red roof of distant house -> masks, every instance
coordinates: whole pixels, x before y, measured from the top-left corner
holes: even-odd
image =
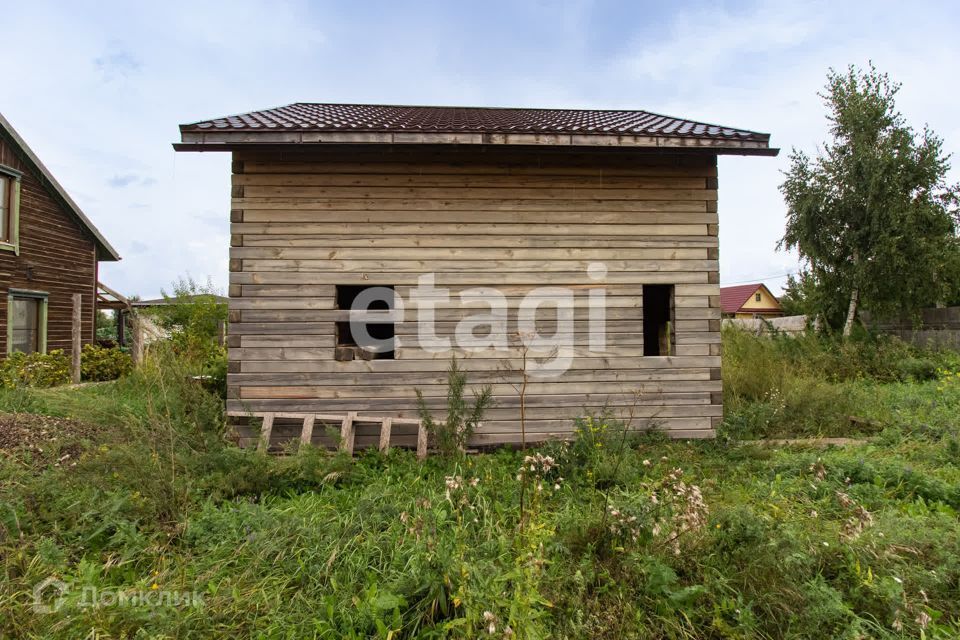
[[[771,296],[775,298],[762,283],[756,283],[754,284],[749,284],[726,287],[721,287],[720,291],[721,299],[721,308],[723,313],[737,313],[749,299],[753,295],[761,288],[765,289]],[[751,311],[776,311],[779,309],[751,309]]]

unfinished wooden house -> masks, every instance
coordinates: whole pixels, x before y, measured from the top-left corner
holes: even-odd
[[[392,420],[398,443],[413,435],[396,425],[417,418],[415,388],[441,416],[447,390],[445,372],[455,352],[472,385],[491,384],[496,401],[473,438],[477,445],[520,442],[522,428],[527,442],[572,435],[577,414],[606,409],[619,416],[634,414],[634,427],[656,427],[678,437],[712,437],[722,413],[718,258],[717,155],[776,155],[766,134],[635,111],[413,107],[299,103],[283,107],[182,125],[177,151],[219,151],[232,153],[228,411],[238,418],[271,414],[273,444],[286,437],[321,438],[300,416],[335,422],[340,415]],[[371,352],[357,343],[350,309],[373,286],[394,292],[394,313],[370,320],[370,334],[395,339],[392,348]],[[484,345],[483,329],[463,320],[490,309],[477,299],[494,289],[507,308],[507,323],[490,323],[508,338]],[[538,335],[564,343],[550,353],[528,344],[522,319],[532,315]],[[562,352],[564,366],[546,376],[531,370],[531,365]],[[357,425],[357,445],[376,444],[382,424]],[[556,295],[564,300],[537,306],[537,299]],[[429,318],[420,313],[425,301],[435,304]],[[421,286],[428,280],[436,291],[425,297]],[[450,349],[433,348],[449,339]],[[293,420],[285,432],[281,418]]]

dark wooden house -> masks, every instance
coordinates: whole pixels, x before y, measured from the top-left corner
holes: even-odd
[[[634,427],[658,427],[677,437],[712,437],[722,414],[718,253],[718,154],[775,155],[766,134],[635,111],[407,107],[302,103],[181,126],[179,150],[232,152],[228,410],[236,416],[362,415],[403,421],[417,418],[415,388],[439,414],[445,404],[445,371],[455,353],[472,383],[492,385],[496,403],[475,435],[474,444],[512,443],[572,436],[576,414],[606,408],[620,415],[634,413]],[[357,344],[351,311],[360,297],[375,286],[392,292],[394,311],[405,301],[406,312],[366,317],[382,338],[395,337],[392,348],[377,351]],[[462,336],[463,322],[483,309],[486,296],[506,306],[506,319],[483,335]],[[524,340],[524,311],[532,313],[536,333],[567,340],[530,345]],[[438,292],[430,328],[424,328],[424,275]],[[563,369],[548,375],[528,374],[530,361],[542,362],[564,357]],[[537,306],[537,298],[562,297],[560,304]],[[591,332],[603,325],[604,339],[595,341]],[[489,339],[496,329],[507,338]]]
[[[5,118],[0,114],[0,284],[6,292],[6,304],[0,304],[0,359],[13,352],[44,352],[55,349],[72,350],[73,313],[73,294],[81,294],[81,343],[88,343],[94,340],[98,273],[98,262],[120,260],[119,256]]]

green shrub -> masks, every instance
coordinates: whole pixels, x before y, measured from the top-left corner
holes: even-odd
[[[83,347],[81,357],[81,371],[82,379],[88,381],[102,381],[113,380],[130,373],[133,369],[132,357],[117,347],[107,348],[92,344],[88,344]]]
[[[861,330],[847,339],[812,332],[796,335],[777,334],[759,337],[729,325],[723,329],[724,382],[726,386],[731,383],[736,384],[736,393],[756,400],[777,386],[788,376],[803,376],[824,378],[832,382],[839,382],[869,379],[879,382],[935,379],[937,368],[948,368],[957,361],[955,352],[921,349],[892,336],[871,334]]]
[[[31,387],[51,387],[68,383],[70,379],[70,360],[63,350],[56,349],[46,354],[38,353],[27,354],[18,352],[8,356],[0,369],[0,379],[5,388]]]
[[[938,363],[931,359],[925,358],[910,357],[903,360],[898,364],[897,368],[901,379],[905,381],[910,380],[921,381],[937,379]]]
[[[902,417],[879,411],[874,397],[899,382],[919,382],[939,379],[943,387],[943,373],[957,358],[954,352],[920,349],[894,337],[873,335],[862,332],[846,340],[810,332],[795,336],[780,335],[756,336],[733,327],[723,329],[723,383],[725,426],[731,436],[743,438],[810,435],[849,436],[855,427],[861,434],[864,422],[850,418],[868,418],[873,429],[902,422]]]
[[[448,457],[461,454],[483,416],[493,403],[492,388],[488,385],[473,393],[474,399],[472,406],[468,406],[463,394],[467,383],[466,374],[459,369],[455,356],[448,369],[447,418],[442,422],[435,421],[421,390],[415,389],[418,411],[425,428],[434,439],[437,447],[441,454]]]
[[[201,284],[188,277],[181,278],[172,285],[172,293],[162,292],[166,303],[150,309],[147,313],[163,328],[169,332],[171,343],[175,346],[178,356],[190,362],[197,363],[202,367],[217,357],[221,349],[218,340],[221,325],[227,321],[227,305],[219,300],[219,292],[208,279],[207,284]]]
[[[214,351],[212,351],[206,362],[204,369],[204,385],[207,390],[218,395],[221,399],[226,399],[227,387],[228,357],[227,349],[223,347],[219,347]]]

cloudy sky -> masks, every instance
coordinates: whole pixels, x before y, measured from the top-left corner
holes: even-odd
[[[128,294],[153,295],[184,273],[226,289],[229,213],[229,154],[175,154],[170,146],[178,137],[177,124],[299,101],[456,105],[641,109],[768,132],[784,152],[777,159],[725,157],[720,159],[721,279],[724,284],[761,280],[777,288],[796,266],[795,257],[775,252],[786,212],[777,187],[791,147],[813,151],[826,134],[823,106],[817,96],[828,68],[873,62],[904,84],[898,104],[914,127],[927,123],[945,139],[948,152],[960,150],[960,120],[957,116],[960,6],[945,2],[689,2],[674,10],[659,2],[540,2],[523,0],[468,2],[213,2],[168,0],[161,3],[102,2],[6,3],[3,10],[4,83],[0,83],[0,108],[124,258],[102,268],[101,279]]]

